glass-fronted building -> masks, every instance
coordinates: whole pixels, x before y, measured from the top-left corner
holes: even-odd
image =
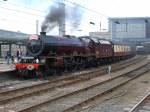
[[[127,18],[125,17],[121,18],[115,17],[113,18],[109,18],[109,27],[110,37],[113,39],[127,40],[142,41],[150,40],[150,17],[127,17]]]

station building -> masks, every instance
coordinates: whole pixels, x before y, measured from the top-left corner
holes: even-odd
[[[89,32],[90,37],[91,36],[100,38],[105,39],[110,39],[110,32]]]
[[[110,39],[117,40],[115,39],[122,41],[127,41],[136,43],[140,43],[149,41],[150,43],[150,17],[110,17],[112,18],[108,18],[109,22],[108,27],[108,32],[102,33],[104,32],[90,32],[89,35],[94,36],[96,36],[102,38],[102,37]]]
[[[16,32],[4,30],[0,29],[0,58],[5,58],[6,56],[7,51],[10,51],[12,56],[15,56],[18,49],[22,49],[21,50],[24,56],[26,53],[26,47],[24,43],[27,38],[28,38],[28,34],[25,34],[20,32]]]
[[[115,39],[125,40],[132,41],[137,41],[141,42],[150,41],[150,17],[133,17],[123,18],[119,18],[115,17],[117,18],[109,18],[109,31],[111,35],[110,34],[110,38]]]

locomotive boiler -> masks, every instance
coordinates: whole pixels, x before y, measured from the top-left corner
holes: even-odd
[[[48,56],[65,55],[69,55],[74,51],[76,50],[77,52],[81,52],[80,48],[81,49],[82,49],[84,45],[83,44],[79,39],[69,36],[66,36],[62,38],[63,37],[53,36],[47,36],[44,31],[44,34],[43,32],[38,36],[37,34],[36,38],[35,38],[31,36],[28,42],[27,43],[27,50],[30,56],[31,55],[35,57],[42,56]]]
[[[27,43],[27,49],[28,55],[32,56],[39,59],[41,66],[47,66],[48,69],[54,70],[58,71],[63,69],[67,70],[71,70],[84,67],[88,64],[86,63],[91,63],[90,65],[95,64],[96,60],[95,53],[95,49],[94,42],[89,38],[84,37],[78,38],[77,38],[73,36],[69,36],[67,35],[63,37],[52,36],[48,36],[44,33],[41,33],[41,35],[31,36],[28,42]]]

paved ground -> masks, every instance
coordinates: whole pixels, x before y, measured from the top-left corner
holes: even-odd
[[[7,63],[5,59],[0,59],[0,73],[3,72],[11,71],[15,70],[15,66],[12,64],[7,64]]]
[[[0,58],[0,64],[6,63],[5,59]]]
[[[97,99],[97,101],[95,105],[94,104],[90,107],[80,112],[124,112],[130,108],[132,108],[137,102],[138,99],[139,101],[140,96],[144,94],[148,91],[150,91],[150,78],[149,76],[150,72],[143,74],[142,76],[133,81],[128,83],[128,84],[123,86],[112,92],[104,97]]]
[[[12,64],[0,64],[0,74],[1,72],[14,71],[15,70],[15,66]]]
[[[134,80],[123,86],[122,86],[114,91],[113,91],[109,94],[105,95],[104,97],[98,98],[95,104],[90,104],[92,105],[86,108],[88,109],[82,109],[84,110],[80,112],[125,112],[125,110],[128,110],[134,106],[140,98],[142,98],[141,96],[149,91],[150,91],[150,76],[149,78],[150,72],[149,72],[147,73],[146,73]],[[150,61],[150,54],[148,57],[148,61]],[[150,70],[150,67],[149,68]]]

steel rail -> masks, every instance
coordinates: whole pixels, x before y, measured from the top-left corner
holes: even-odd
[[[53,80],[49,80],[52,82],[50,83],[57,82],[58,82],[62,80],[68,80],[72,78],[77,78],[78,76],[81,77],[82,75],[86,75],[90,73],[93,73],[97,71],[106,70],[107,68],[107,66],[106,66],[99,68],[95,70],[92,70],[92,71],[81,74],[76,74],[78,75],[74,74],[70,74],[70,76],[68,76],[68,75],[63,77],[63,76],[59,78]],[[136,58],[133,60],[130,59],[116,64],[112,64],[112,67],[119,66],[122,64],[123,64],[127,63],[129,65],[130,65],[130,61],[133,61],[134,64],[134,61],[140,61],[144,59],[146,57],[138,57],[140,58]],[[8,90],[5,92],[12,91],[13,91],[13,89],[9,90]],[[41,84],[43,84],[48,83],[50,82],[45,82]],[[0,91],[0,94],[4,92],[2,91]],[[113,69],[112,71],[114,72],[116,70]],[[35,85],[32,86],[36,86],[36,83]],[[39,84],[37,84],[37,85],[41,85]],[[5,85],[8,86],[10,85]],[[17,88],[20,89],[22,88]],[[15,88],[14,90],[16,90]],[[128,63],[129,62],[129,64]]]
[[[11,91],[11,90],[7,92],[7,91],[0,93],[1,96],[3,96],[3,99],[0,100],[0,104],[3,104],[9,102],[14,99],[15,99],[19,98],[18,99],[23,97],[24,95],[24,97],[27,96],[25,97],[32,95],[36,93],[42,92],[46,92],[44,91],[55,89],[57,87],[64,87],[62,86],[66,87],[65,86],[73,84],[78,82],[79,84],[79,82],[88,80],[92,78],[95,78],[93,77],[86,77],[88,76],[84,77],[74,78],[73,80],[69,81],[66,83],[55,84],[51,85],[47,85],[47,87],[44,86],[40,84],[41,85],[29,86],[29,88],[28,87],[24,88],[23,89],[25,89],[27,91],[27,89],[30,89],[30,87],[32,91],[34,88],[38,88],[40,87],[38,86],[42,86],[43,88],[38,90],[38,89],[37,90],[33,92],[33,91],[27,93],[27,92],[24,93],[26,94],[24,94],[17,96],[12,96],[14,92],[16,94],[16,93],[15,91],[19,90],[19,91],[23,91],[22,90],[21,88],[21,90],[19,89]],[[97,76],[94,77],[101,76],[98,74],[103,74],[105,71],[101,71],[96,74],[95,72],[93,73]],[[10,94],[10,92],[12,92],[11,96],[12,97],[8,97],[4,98],[5,95],[6,97],[6,94]],[[133,63],[128,63],[128,65],[132,64],[131,65],[136,63],[137,61],[137,60]],[[123,67],[119,66],[120,67],[122,68]],[[119,69],[121,68],[117,68]],[[115,70],[117,70],[116,68]],[[124,65],[125,67],[125,64]],[[45,86],[45,83],[44,84]]]
[[[81,108],[89,103],[94,100],[95,100],[100,97],[108,93],[114,91],[112,90],[116,89],[121,86],[129,82],[130,81],[134,80],[136,78],[142,74],[146,73],[147,71],[148,73],[148,69],[143,68],[146,69],[142,72],[138,74],[137,74],[130,79],[126,81],[122,82],[116,86],[113,87],[109,89],[107,89],[104,91],[90,98],[89,98],[86,100],[82,102],[80,102],[77,104],[73,106],[62,111],[63,112],[69,112],[75,110],[80,110],[80,108]],[[142,67],[145,67],[145,65],[143,66],[138,69],[136,69],[128,73],[129,75],[131,73],[133,75],[132,73],[138,71],[140,68],[140,71]]]
[[[130,80],[124,81],[120,84],[114,87],[110,88],[107,90],[101,93],[100,94],[102,95],[108,92],[109,92],[114,89],[124,84],[125,84],[130,81],[142,74],[148,71],[148,69],[145,69],[145,67],[147,64],[145,66],[145,64],[141,66],[140,66],[132,71],[127,71],[129,72],[119,75],[121,76],[114,77],[111,79],[106,80],[93,85],[91,85],[82,89],[74,91],[75,92],[71,92],[55,98],[51,99],[47,99],[47,100],[36,104],[30,105],[30,106],[20,110],[17,111],[20,112],[32,111],[32,109],[34,109],[38,107],[40,107],[46,104],[51,103],[54,101],[58,100],[62,98],[68,97],[69,96],[74,95],[81,92],[88,90],[91,88],[96,87],[94,86],[98,86],[100,85],[108,82],[112,80],[114,80],[122,76],[124,76],[130,73],[132,73],[138,70],[142,67],[144,67],[145,71],[144,69],[144,72],[141,73],[135,76],[136,77],[130,76],[132,77],[128,79]],[[75,107],[78,106],[76,107],[80,106],[86,102],[87,102],[87,100],[85,101],[80,103],[75,106]],[[72,111],[72,108],[74,109],[74,107],[71,107],[71,108],[70,108],[66,110],[63,111],[69,111],[71,109]],[[97,95],[89,99],[93,99],[94,97],[94,100],[96,96],[97,98]]]
[[[138,112],[138,111],[142,106],[143,108],[143,105],[148,98],[150,99],[150,92],[149,92],[142,98],[143,99],[139,101],[129,112]],[[150,111],[150,110],[149,109],[149,111]]]

